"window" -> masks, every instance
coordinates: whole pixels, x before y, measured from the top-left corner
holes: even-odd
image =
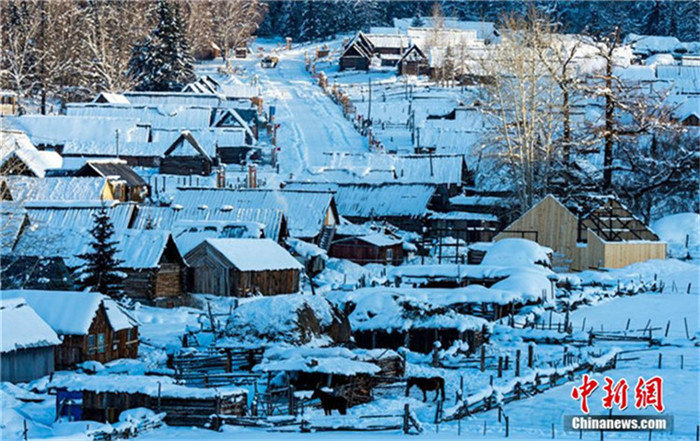
[[[98,334],[98,352],[100,353],[104,353],[105,351],[105,338],[103,333],[99,333],[101,334]]]
[[[386,260],[387,262],[391,262],[393,259],[393,249],[389,248],[386,251]]]
[[[95,336],[91,334],[89,335],[88,336],[88,353],[93,353],[96,351],[95,342]]]
[[[132,339],[132,329],[130,328],[131,329],[127,329],[126,338],[126,342],[130,342]]]

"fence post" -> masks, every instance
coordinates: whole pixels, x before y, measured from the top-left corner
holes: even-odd
[[[403,430],[404,434],[408,434],[409,432],[409,412],[410,414],[409,404],[405,404],[404,406],[403,425]]]
[[[664,337],[665,338],[669,337],[668,336],[670,325],[670,320],[668,320],[667,323],[665,330]]]
[[[509,357],[507,354],[505,357],[504,366],[504,370],[506,370],[506,372],[509,368]]]
[[[505,416],[505,437],[509,437],[509,417],[507,416]]]
[[[502,377],[503,363],[503,357],[501,356],[499,356],[498,361],[498,378],[500,378]]]
[[[528,344],[528,368],[532,368],[533,367],[534,357],[534,347],[531,343],[529,346]]]
[[[484,422],[483,433],[484,437],[486,435],[487,427],[487,422],[485,419]]]
[[[687,317],[684,317],[684,321],[686,337],[688,339],[690,339],[689,334],[687,319]]]
[[[480,371],[483,372],[485,371],[485,346],[482,345],[480,349]]]
[[[684,367],[684,357],[681,353],[680,358],[680,369],[682,370]]]
[[[516,352],[515,369],[515,377],[519,377],[520,375],[520,365],[521,351],[519,348]]]
[[[661,369],[662,367],[662,353],[659,353],[658,356],[658,369]]]

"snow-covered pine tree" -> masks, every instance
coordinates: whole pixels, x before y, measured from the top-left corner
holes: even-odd
[[[83,289],[89,288],[114,298],[119,297],[123,292],[123,277],[120,271],[120,265],[124,262],[116,257],[117,252],[116,243],[113,239],[114,233],[114,227],[104,205],[93,217],[94,225],[91,231],[92,239],[90,246],[92,251],[77,256],[85,262],[80,272],[80,284]]]
[[[136,90],[167,91],[180,90],[185,84],[195,79],[193,64],[193,58],[190,53],[188,44],[184,34],[184,26],[178,5],[167,0],[158,0],[157,6],[158,22],[156,26],[152,31],[150,37],[141,40],[134,45],[129,66],[130,73],[138,83]]]

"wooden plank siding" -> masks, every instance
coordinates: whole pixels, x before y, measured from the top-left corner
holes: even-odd
[[[55,365],[57,369],[67,369],[85,361],[96,361],[103,363],[122,358],[136,358],[138,354],[138,326],[118,331],[114,331],[108,320],[104,306],[101,305],[94,318],[86,335],[64,335],[62,343],[55,350]],[[102,335],[104,344],[100,345],[100,335]]]
[[[348,238],[332,243],[329,254],[331,257],[345,259],[361,265],[372,263],[399,265],[403,262],[403,247],[401,243],[389,246],[385,246],[381,247],[373,245],[356,238]]]
[[[651,259],[665,259],[667,254],[667,246],[666,242],[648,241],[611,242],[603,240],[595,233],[589,229],[587,231],[587,242],[586,246],[580,248],[579,261],[576,265],[582,269],[613,268],[621,268],[630,264]]]

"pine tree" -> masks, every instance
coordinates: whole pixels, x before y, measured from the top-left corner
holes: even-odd
[[[184,24],[177,4],[173,4],[166,0],[159,0],[157,5],[158,23],[152,31],[150,36],[139,41],[133,47],[129,70],[131,75],[138,83],[136,90],[165,91],[172,91],[179,90],[187,83],[195,79],[193,64],[193,58],[190,53],[188,44],[184,34]]]
[[[112,240],[114,235],[114,227],[104,205],[93,217],[94,223],[91,233],[93,239],[90,245],[93,251],[77,256],[86,262],[81,269],[81,279],[80,283],[83,289],[89,288],[115,298],[120,296],[123,291],[123,277],[120,272],[120,265],[124,262],[116,257],[117,251],[116,242]]]

